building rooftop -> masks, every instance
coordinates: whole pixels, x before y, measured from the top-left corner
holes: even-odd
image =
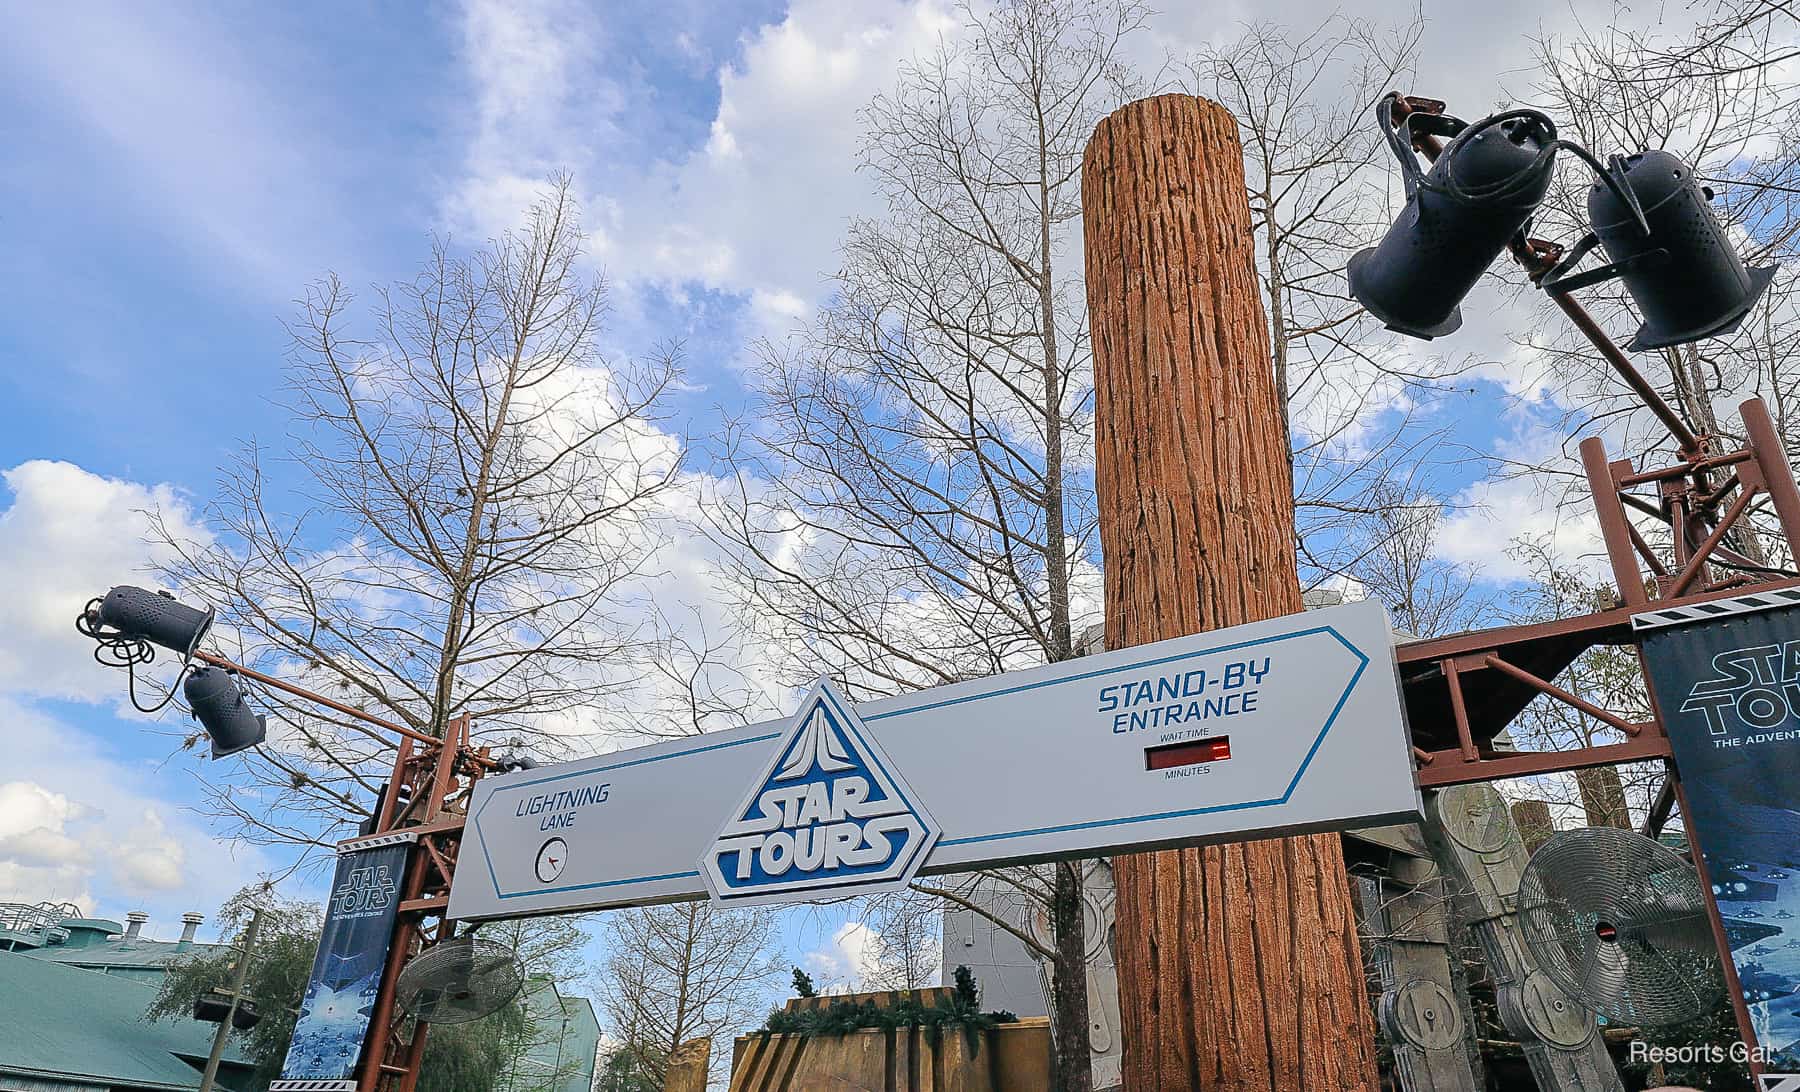
[[[93,968],[118,967],[159,968],[174,960],[194,955],[209,955],[230,946],[195,942],[185,946],[178,942],[140,939],[113,938],[79,947],[55,946],[26,950],[19,953],[37,959]]]
[[[226,946],[193,941],[202,917],[193,913],[184,917],[181,940],[155,940],[141,934],[149,914],[135,910],[128,916],[131,924],[127,927],[112,919],[84,917],[73,904],[44,904],[0,903],[0,950],[10,950],[43,959],[87,968],[150,972],[160,970],[174,960],[189,955],[211,955]]]
[[[156,991],[144,983],[17,953],[0,952],[0,1074],[105,1085],[121,1092],[173,1092],[197,1088],[215,1027],[193,1020],[150,1021],[144,1014]],[[235,1088],[248,1076],[252,1063],[228,1045],[220,1083]]]
[[[588,998],[562,996],[550,977],[533,975],[525,982],[525,1006],[536,1027],[533,1039],[525,1052],[494,1086],[494,1092],[586,1092],[592,1083],[601,1031]]]

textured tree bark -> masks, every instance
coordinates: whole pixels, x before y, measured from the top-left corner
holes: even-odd
[[[1233,115],[1217,104],[1191,96],[1167,95],[1128,104],[1101,123],[1086,150],[1082,178],[1087,285],[1097,386],[1096,460],[1109,650],[1302,610],[1293,543],[1293,500],[1256,272],[1241,150]],[[1338,835],[1317,835],[1117,858],[1117,931],[1126,1087],[1136,1092],[1215,1090],[1373,1092],[1377,1087],[1373,1034],[1350,892]]]

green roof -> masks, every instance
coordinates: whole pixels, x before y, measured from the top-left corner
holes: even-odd
[[[80,947],[53,945],[20,952],[32,958],[93,967],[163,967],[171,962],[193,956],[210,955],[229,947],[225,945],[194,942],[184,949],[176,942],[137,938],[109,940]]]
[[[192,1020],[150,1021],[144,1014],[156,990],[139,982],[21,954],[0,952],[0,1073],[105,1084],[121,1090],[186,1090],[198,1088],[201,1067],[210,1051],[215,1026]],[[252,1063],[228,1044],[221,1084],[237,1084]]]

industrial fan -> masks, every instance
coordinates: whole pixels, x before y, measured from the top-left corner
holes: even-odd
[[[1567,994],[1614,1022],[1654,1027],[1697,1018],[1717,999],[1722,981],[1701,887],[1695,869],[1668,847],[1634,832],[1605,826],[1564,831],[1551,838],[1532,856],[1518,888],[1518,916],[1525,941],[1544,971]]]
[[[449,1024],[474,1021],[499,1011],[518,994],[523,984],[523,972],[514,950],[504,944],[466,934],[430,948],[409,962],[398,977],[396,1001],[403,1010],[424,1022]]]

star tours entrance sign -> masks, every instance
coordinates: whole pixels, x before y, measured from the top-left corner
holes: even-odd
[[[1415,820],[1420,811],[1386,614],[1366,601],[853,705],[822,680],[790,718],[478,781],[448,909],[450,918],[472,920],[711,897],[722,903],[795,902],[860,894],[902,885],[919,874]]]
[[[880,751],[852,708],[825,679],[819,681],[805,700],[770,762],[702,859],[702,874],[715,900],[724,903],[795,901],[831,895],[849,889],[864,893],[905,885],[940,834],[936,826]]]

